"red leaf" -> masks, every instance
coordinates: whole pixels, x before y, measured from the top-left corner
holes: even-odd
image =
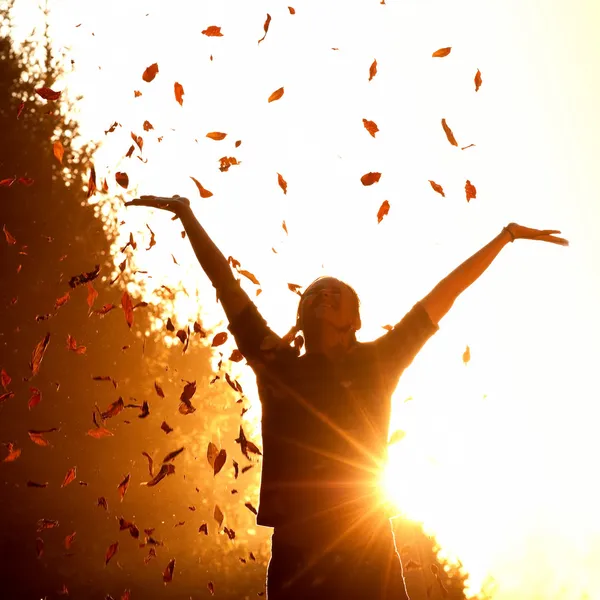
[[[109,312],[118,307],[112,303],[108,303],[104,305],[99,309],[95,310],[92,313],[100,316],[104,316]]]
[[[70,292],[66,292],[62,297],[58,298],[55,302],[55,309],[57,309],[61,307],[69,301],[70,297]]]
[[[214,194],[213,193],[203,187],[199,181],[194,178],[195,177],[189,176],[193,180],[197,187],[202,198],[206,198],[210,197]]]
[[[88,290],[87,299],[87,304],[89,308],[90,309],[91,309],[97,297],[98,297],[98,293],[93,286],[92,282],[88,282],[87,285]]]
[[[293,7],[289,6],[288,5],[288,9],[291,15],[294,15],[295,13],[295,9]]]
[[[380,207],[377,214],[378,225],[382,221],[383,217],[387,215],[389,211],[390,207],[389,201],[385,200]]]
[[[122,302],[122,307],[124,311],[127,324],[130,329],[133,323],[133,304],[130,295],[124,290],[122,297],[121,304]]]
[[[445,57],[449,55],[451,51],[451,47],[445,47],[447,48],[443,48],[439,49],[432,54],[432,57]]]
[[[76,476],[76,467],[72,467],[67,473],[61,485],[61,488],[65,487],[73,481],[75,480]]]
[[[227,458],[227,454],[225,449],[221,449],[217,455],[214,460],[214,464],[213,468],[215,477],[223,467],[225,463]]]
[[[0,403],[12,398],[15,396],[14,392],[7,392],[1,395],[0,396]]]
[[[221,33],[221,29],[220,26],[210,26],[201,32],[201,33],[207,36],[212,37],[221,37],[224,35]]]
[[[101,418],[104,420],[111,418],[119,414],[124,408],[124,403],[122,397],[117,398],[119,399],[110,404],[107,410],[101,413]]]
[[[377,124],[373,121],[368,120],[363,118],[362,120],[365,128],[370,134],[374,139],[375,137],[375,133],[379,131]]]
[[[103,437],[107,437],[114,436],[114,434],[109,430],[103,427],[97,427],[99,428],[95,428],[88,430],[87,435],[96,439],[99,439]]]
[[[377,172],[369,172],[361,177],[361,183],[365,186],[369,186],[379,181],[381,176],[381,173]]]
[[[66,549],[69,550],[71,547],[73,543],[76,536],[76,532],[73,532],[65,537],[64,544]]]
[[[34,185],[33,184],[35,180],[31,178],[25,177],[19,177],[17,181],[19,183],[28,187],[32,185]]]
[[[22,451],[21,450],[16,448],[13,443],[9,442],[6,445],[9,453],[3,460],[3,462],[13,462],[20,456]]]
[[[120,543],[116,542],[112,544],[108,547],[108,548],[105,555],[105,565],[107,565],[113,556],[117,553],[119,544]]]
[[[163,579],[164,583],[169,583],[172,581],[174,569],[175,561],[175,559],[171,559],[168,564],[163,573]]]
[[[0,373],[0,384],[4,387],[5,391],[12,380],[12,379],[8,374],[3,368]]]
[[[274,101],[278,100],[283,96],[284,92],[284,87],[281,87],[275,91],[269,96],[268,101],[270,103]]]
[[[30,387],[30,390],[31,396],[29,400],[28,405],[29,410],[33,409],[37,404],[41,401],[42,395],[40,390],[34,387]]]
[[[442,197],[445,197],[445,194],[442,187],[438,184],[431,180],[428,180],[433,190],[442,195]]]
[[[16,176],[12,177],[14,178],[7,178],[0,180],[0,186],[5,187],[11,187],[17,180]]]
[[[122,188],[127,189],[129,184],[129,179],[127,173],[123,172],[116,172],[115,177],[117,184],[119,184]]]
[[[217,522],[220,528],[224,519],[224,515],[219,506],[215,505],[214,511],[213,513],[213,517]]]
[[[56,141],[53,145],[53,153],[56,159],[62,164],[63,160],[64,152],[64,148],[61,142],[60,141]]]
[[[467,180],[465,185],[465,189],[467,202],[468,202],[472,199],[476,199],[476,190],[475,186],[473,186],[469,180]]]
[[[478,69],[474,79],[475,86],[476,92],[478,91],[482,83],[481,73],[479,69]]]
[[[267,13],[266,21],[265,22],[263,28],[264,26],[264,32],[265,32],[262,38],[258,40],[259,45],[265,38],[268,31],[271,18],[270,14]]]
[[[158,67],[157,63],[153,63],[153,64],[146,68],[144,72],[142,77],[145,82],[151,82],[155,77],[159,70]]]
[[[378,61],[374,60],[370,67],[369,72],[369,80],[370,82],[377,73],[377,62]]]
[[[442,125],[445,132],[448,140],[452,145],[457,146],[459,146],[458,145],[454,137],[453,133],[447,124],[445,119],[442,119]]]
[[[281,174],[277,173],[278,177],[278,183],[282,190],[283,190],[284,194],[287,194],[287,183],[284,179]]]
[[[52,100],[50,101],[58,100],[60,97],[62,92],[56,92],[49,88],[45,87],[35,88],[35,92],[42,98],[46,100]]]
[[[211,595],[214,595],[215,591],[214,589],[214,585],[212,581],[209,581],[207,585],[207,587]]]
[[[50,333],[47,333],[43,339],[36,345],[32,354],[32,358],[29,366],[31,368],[33,376],[38,375],[42,361],[48,345],[50,337]]]
[[[126,493],[130,480],[130,474],[127,474],[118,486],[118,489],[120,497],[121,502],[122,502]]]
[[[5,224],[3,227],[3,232],[4,232],[7,243],[12,245],[16,244],[16,239],[12,236],[8,230],[7,229]]]
[[[238,272],[242,275],[249,279],[250,281],[256,285],[260,285],[260,284],[256,277],[250,272],[246,270],[239,269]]]
[[[217,347],[225,343],[228,338],[228,333],[226,332],[218,332],[214,337],[211,346],[213,347]]]
[[[224,139],[227,135],[226,133],[220,132],[210,132],[206,134],[206,137],[216,141],[220,141]]]
[[[183,87],[180,83],[176,82],[175,81],[174,88],[174,92],[176,101],[181,105],[183,104],[183,96],[185,92],[184,91]]]
[[[25,106],[25,102],[21,102],[18,108],[17,117],[17,119],[19,119],[23,111]]]

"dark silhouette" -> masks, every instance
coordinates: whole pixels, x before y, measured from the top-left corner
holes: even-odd
[[[408,597],[389,519],[379,499],[378,478],[386,457],[391,397],[400,377],[429,338],[439,329],[439,320],[448,312],[456,298],[486,270],[501,249],[513,239],[534,239],[568,246],[568,241],[553,236],[558,230],[538,230],[511,223],[494,239],[445,278],[392,329],[373,342],[358,343],[354,334],[361,326],[358,297],[349,285],[333,277],[321,277],[308,286],[300,299],[296,324],[283,339],[273,332],[234,277],[228,263],[192,213],[189,200],[177,196],[166,198],[143,196],[126,204],[159,208],[172,212],[181,220],[197,257],[216,290],[239,348],[256,375],[261,404],[264,456],[258,525],[273,527],[272,556],[267,575],[267,589],[270,600],[321,599],[399,599]],[[301,338],[294,336],[302,329],[307,352],[300,357]]]

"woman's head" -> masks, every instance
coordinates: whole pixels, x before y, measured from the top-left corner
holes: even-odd
[[[303,331],[305,337],[310,335],[327,323],[340,333],[351,331],[353,335],[361,326],[359,309],[360,303],[356,291],[349,285],[333,277],[323,277],[317,279],[310,284],[301,296],[297,316],[297,327]]]

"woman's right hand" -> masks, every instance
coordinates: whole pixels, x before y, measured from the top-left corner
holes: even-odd
[[[190,207],[190,201],[186,198],[175,195],[170,198],[162,197],[151,195],[144,195],[139,198],[134,199],[125,203],[125,206],[142,206],[166,210],[174,213],[179,214],[184,207]]]

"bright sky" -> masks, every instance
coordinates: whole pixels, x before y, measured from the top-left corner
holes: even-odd
[[[522,240],[506,247],[482,278],[462,295],[404,377],[396,393],[392,428],[408,432],[392,451],[389,474],[401,509],[434,532],[448,554],[458,557],[470,573],[473,593],[491,576],[498,600],[577,600],[600,597],[600,496],[595,476],[600,445],[597,434],[600,318],[600,239],[593,228],[600,218],[595,178],[600,130],[598,107],[600,7],[592,0],[545,0],[543,7],[535,0],[426,2],[388,0],[387,5],[341,2],[297,3],[295,16],[284,6],[259,0],[197,3],[128,0],[97,3],[50,0],[56,48],[67,47],[76,71],[55,87],[77,97],[83,136],[107,142],[94,158],[99,180],[108,177],[111,194],[119,194],[113,173],[126,170],[130,181],[129,194],[187,195],[197,215],[226,256],[232,255],[259,278],[264,293],[255,301],[275,330],[285,334],[293,322],[298,298],[287,289],[287,282],[305,285],[323,273],[349,281],[361,296],[364,342],[383,333],[382,325],[396,322],[443,277],[513,221],[531,227],[557,229],[571,242],[570,248]],[[195,316],[197,286],[204,323],[217,329],[224,316],[178,227],[164,214],[122,209],[122,240],[149,224],[156,233],[157,247],[135,258],[154,278],[140,283],[146,300],[156,286],[183,283],[192,296],[176,303],[182,323]],[[40,21],[33,0],[19,0],[17,17],[23,34]],[[144,137],[143,159],[124,158],[133,132]],[[359,178],[370,170],[383,173],[379,183],[364,188]],[[234,155],[242,163],[221,174],[218,158]],[[142,81],[143,70],[156,61],[160,71],[152,83]],[[439,121],[445,117],[460,146],[450,146]],[[362,118],[375,121],[381,131],[373,139],[363,127]],[[477,187],[477,198],[466,203],[464,188],[467,178]],[[182,107],[175,101],[172,87],[177,80],[186,90]],[[211,25],[219,25],[224,37],[205,37],[200,31]],[[215,195],[200,200],[192,175]],[[377,209],[386,198],[392,209],[379,225]],[[205,138],[211,130],[228,133],[223,142]],[[269,94],[283,86],[284,98],[268,104]],[[451,46],[449,57],[431,58],[432,51]],[[476,94],[472,80],[478,68],[484,83]],[[260,45],[266,13],[272,16],[269,32]],[[444,186],[445,199],[431,189],[430,179]],[[115,120],[124,126],[105,138],[103,134]],[[289,183],[286,196],[277,184],[277,172]],[[378,74],[369,82],[369,65],[377,59]],[[461,356],[468,343],[472,359],[465,367]],[[144,133],[141,123],[148,119],[156,129]],[[256,286],[243,282],[252,295]]]

